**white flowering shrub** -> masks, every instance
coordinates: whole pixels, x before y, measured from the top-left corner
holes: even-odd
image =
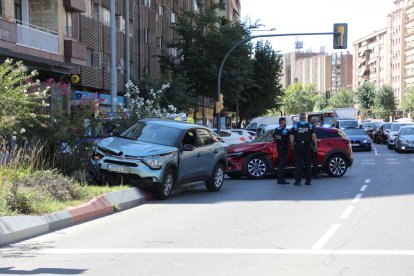
[[[118,111],[123,112],[129,115],[130,120],[134,121],[146,118],[169,118],[171,114],[175,114],[177,112],[177,108],[172,105],[169,105],[165,107],[162,107],[161,102],[162,97],[164,92],[170,87],[168,83],[162,85],[158,90],[150,89],[145,98],[141,94],[139,87],[130,82],[129,81],[126,85],[130,92],[125,95],[126,98],[129,103],[128,109],[124,108],[122,105],[118,104]]]
[[[34,80],[38,73],[35,71],[28,72],[28,71],[21,61],[15,62],[11,59],[6,59],[4,63],[0,64],[0,135],[10,138],[12,136],[24,137],[33,133],[35,129],[46,128],[47,121],[50,116],[44,110],[49,106],[48,99],[48,87],[42,88],[39,80]]]

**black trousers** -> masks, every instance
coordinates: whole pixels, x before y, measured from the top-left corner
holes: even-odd
[[[278,148],[278,162],[279,160],[278,169],[278,181],[284,181],[285,179],[285,170],[287,162],[288,156],[288,149],[286,148]]]
[[[294,146],[295,171],[295,180],[296,182],[300,182],[302,177],[303,168],[305,168],[305,174],[306,182],[310,182],[312,177],[311,158],[312,151],[310,145],[304,144],[298,144]]]
[[[318,175],[319,170],[318,153],[312,150],[311,149],[311,154],[312,170],[312,175]]]

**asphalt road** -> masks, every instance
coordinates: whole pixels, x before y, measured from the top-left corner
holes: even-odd
[[[166,201],[157,201],[120,213],[32,239],[0,249],[0,274],[123,275],[379,275],[414,275],[414,154],[399,154],[377,145],[372,153],[354,153],[354,165],[344,177],[335,179],[325,176],[319,180],[314,180],[311,186],[277,185],[272,177],[264,180],[227,180],[219,193],[209,193],[202,189],[177,195]]]

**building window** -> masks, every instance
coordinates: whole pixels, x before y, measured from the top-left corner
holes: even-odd
[[[150,7],[151,5],[151,0],[143,0],[144,7],[145,6]]]
[[[123,16],[116,16],[116,29],[121,32],[125,32],[125,18],[124,20]]]
[[[129,25],[129,36],[133,37],[131,36],[133,36],[133,25],[134,27],[133,22],[134,21],[130,20]]]
[[[193,0],[193,9],[196,13],[198,11],[198,7],[197,0]]]
[[[91,9],[91,17],[95,19],[100,21],[99,8],[99,6],[96,2],[95,4],[92,0]]]
[[[70,12],[66,11],[65,26],[65,28],[66,36],[71,37],[73,37],[73,14]]]
[[[171,17],[170,22],[173,24],[177,23],[176,22],[176,15],[173,11],[171,14]]]
[[[90,48],[87,48],[87,54],[86,65],[89,66],[94,66],[94,50]]]
[[[149,31],[150,30],[146,29],[144,31],[144,43],[147,44],[149,43]]]
[[[14,2],[15,18],[16,20],[21,22],[22,20],[22,5],[21,0],[15,0]]]
[[[159,5],[158,14],[162,16],[163,14],[164,16],[164,6],[163,5]]]
[[[85,0],[86,8],[84,13],[81,13],[84,15],[88,17],[92,17],[93,3],[91,0]]]
[[[110,26],[110,10],[107,8],[103,7],[101,8],[102,12],[102,20],[103,24]]]
[[[0,15],[4,14],[3,13],[3,7],[2,0],[0,0]]]

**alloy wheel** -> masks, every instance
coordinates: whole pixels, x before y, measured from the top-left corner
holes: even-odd
[[[169,195],[172,189],[173,183],[174,181],[173,176],[172,174],[168,174],[165,180],[164,187],[164,195],[167,196]]]
[[[329,164],[329,169],[332,173],[332,174],[336,176],[340,176],[343,175],[346,170],[346,163],[344,159],[340,157],[336,156],[337,157],[332,158]]]
[[[223,184],[224,176],[224,171],[222,167],[218,167],[215,174],[214,183],[217,188],[218,188]]]
[[[265,162],[261,159],[257,158],[250,160],[247,167],[249,174],[254,177],[261,177],[265,174],[267,169],[266,166]]]

